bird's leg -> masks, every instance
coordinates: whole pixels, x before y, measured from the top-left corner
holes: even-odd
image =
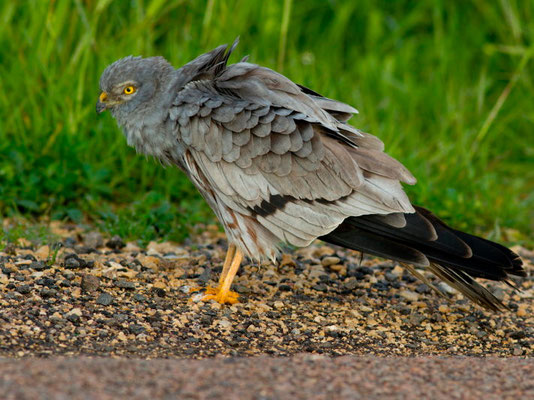
[[[236,246],[233,244],[229,244],[229,246],[226,255],[219,281],[219,285],[223,282],[229,270],[236,251]]]
[[[228,303],[229,304],[233,304],[237,303],[238,294],[234,292],[230,291],[231,284],[240,266],[241,262],[243,258],[243,253],[238,249],[234,248],[234,254],[231,262],[228,268],[223,269],[223,276],[220,281],[218,286],[215,290],[215,293],[210,293],[203,297],[202,301],[210,300],[214,300],[222,304]],[[226,275],[224,273],[226,269]]]
[[[229,244],[228,250],[227,250],[223,267],[218,284],[220,285],[223,281],[230,268],[231,263],[234,257],[236,248],[234,244]],[[205,294],[217,294],[217,288],[209,286],[205,290]],[[196,286],[190,289],[190,293],[200,291],[204,288]]]

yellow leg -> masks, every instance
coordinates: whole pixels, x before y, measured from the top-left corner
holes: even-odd
[[[231,263],[234,257],[236,248],[234,244],[229,244],[222,270],[219,281],[219,286],[223,282],[224,278],[228,272],[230,268]],[[205,289],[206,294],[216,294],[218,289],[209,286]],[[204,288],[195,286],[188,291],[191,293],[200,291]]]
[[[226,255],[219,281],[219,285],[223,282],[229,270],[236,251],[236,246],[233,244],[229,244],[229,246]]]
[[[214,300],[222,304],[234,304],[238,302],[238,294],[234,292],[230,291],[231,284],[240,266],[243,256],[242,252],[238,249],[235,249],[235,253],[232,260],[224,275],[225,269],[223,269],[224,278],[223,276],[218,286],[215,290],[215,293],[210,293],[203,297],[202,301],[210,300]]]

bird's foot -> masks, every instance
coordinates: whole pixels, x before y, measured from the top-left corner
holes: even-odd
[[[205,296],[200,300],[205,302],[210,300],[214,300],[221,304],[234,304],[238,303],[239,294],[235,292],[228,290],[225,292],[219,288],[207,287],[205,291]]]
[[[239,302],[238,300],[239,294],[235,292],[229,290],[225,293],[219,288],[209,286],[205,288],[199,287],[194,287],[189,290],[189,293],[193,293],[203,291],[205,295],[199,300],[205,302],[212,300],[216,300],[215,301],[221,304],[235,304]]]

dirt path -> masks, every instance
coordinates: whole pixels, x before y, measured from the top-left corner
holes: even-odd
[[[87,358],[65,359],[47,359],[0,360],[0,389],[5,400],[18,399],[208,399],[230,398],[235,399],[375,399],[429,398],[434,399],[521,399],[534,398],[534,361],[525,359],[479,358],[456,357],[452,358],[406,358],[402,357],[386,358],[346,356],[335,358],[313,355],[300,355],[289,358],[256,357],[252,358],[192,360],[91,359]]]

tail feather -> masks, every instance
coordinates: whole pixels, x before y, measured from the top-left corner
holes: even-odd
[[[519,256],[504,246],[451,228],[426,209],[415,206],[416,212],[412,214],[401,214],[392,218],[376,215],[371,215],[347,218],[339,227],[327,235],[320,238],[324,241],[420,267],[425,267],[435,275],[462,293],[474,302],[492,311],[497,311],[507,308],[494,296],[472,278],[476,277],[509,283],[509,275],[527,276]],[[403,226],[399,224],[399,216],[404,216],[407,223]]]

